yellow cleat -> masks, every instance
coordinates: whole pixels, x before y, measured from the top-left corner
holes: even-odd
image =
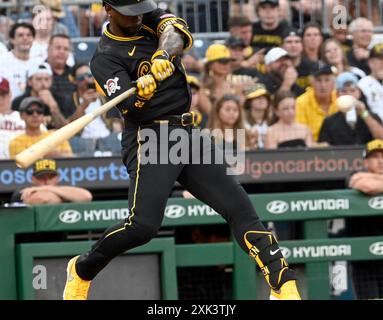
[[[73,257],[68,263],[67,270],[67,279],[63,294],[63,300],[87,300],[88,292],[90,287],[91,281],[82,280],[78,275],[75,269],[75,265],[77,260],[80,256]]]
[[[270,295],[270,300],[301,300],[301,298],[296,285],[296,281],[294,280],[290,280],[283,284],[280,290],[276,291],[272,289]]]

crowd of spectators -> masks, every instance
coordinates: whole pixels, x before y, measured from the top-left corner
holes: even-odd
[[[287,1],[269,0],[248,1],[253,11],[240,14],[233,2],[233,14],[228,21],[229,38],[215,41],[207,47],[202,58],[193,49],[184,55],[183,60],[192,90],[191,109],[198,114],[201,127],[213,129],[219,140],[236,148],[248,150],[271,149],[286,147],[321,147],[337,145],[363,144],[374,138],[383,138],[383,108],[381,104],[383,93],[383,44],[378,43],[371,47],[373,34],[373,23],[366,18],[356,18],[347,25],[330,26],[330,34],[324,34],[320,24],[311,19],[300,29],[295,28],[294,12],[300,8],[304,14],[307,10],[302,0],[301,7]],[[39,0],[45,10],[33,10],[29,17],[21,22],[2,17],[0,33],[0,74],[1,84],[0,103],[1,159],[13,157],[15,152],[24,149],[28,144],[15,145],[31,135],[36,137],[26,140],[33,141],[97,108],[105,101],[97,91],[87,61],[78,61],[72,50],[72,37],[83,35],[85,31],[73,21],[75,15],[82,17],[81,7],[64,6],[60,1]],[[91,155],[100,147],[117,152],[123,124],[117,112],[114,118],[99,117],[69,142],[70,151],[64,155]],[[87,15],[94,20],[91,24],[100,33],[105,22],[102,7],[98,4],[91,7]],[[339,112],[336,102],[337,96],[351,95],[356,99],[352,112]],[[238,144],[233,133],[226,129],[245,129],[246,142]],[[30,127],[33,122],[36,128],[32,134]],[[19,133],[24,133],[24,139],[16,138]],[[290,11],[290,17],[286,17],[286,6]]]
[[[210,129],[218,142],[227,147],[245,150],[262,150],[284,148],[313,148],[343,145],[364,145],[374,139],[383,139],[383,43],[373,41],[374,24],[380,23],[376,5],[372,7],[372,20],[362,17],[355,18],[355,1],[347,1],[350,8],[347,23],[337,25],[330,15],[327,22],[329,34],[323,32],[322,4],[326,4],[328,14],[335,4],[342,4],[346,1],[267,0],[241,1],[243,11],[236,6],[240,1],[232,0],[233,9],[227,22],[228,38],[215,40],[203,51],[194,47],[182,57],[192,95],[190,110],[197,114],[200,127]],[[87,9],[81,6],[63,6],[60,0],[40,0],[43,10],[30,10],[20,21],[0,11],[0,159],[11,159],[19,152],[70,122],[92,111],[104,103],[106,99],[97,91],[88,61],[80,61],[73,50],[73,38],[102,34],[107,18],[101,4],[96,2]],[[97,118],[69,141],[58,146],[47,155],[53,158],[64,157],[119,154],[121,135],[124,123],[115,109],[113,114]],[[57,186],[57,174],[42,175],[34,170],[34,185],[17,194],[18,198],[26,202],[46,201],[47,196],[58,203],[66,199]],[[374,173],[367,164],[368,170],[378,176],[367,173],[355,174],[350,181],[350,187],[369,194],[375,194],[383,190],[369,191],[375,184],[366,178],[381,182],[382,170]],[[337,98],[345,94],[354,97],[354,106],[347,112],[338,109]],[[367,162],[373,162],[376,157],[382,162],[383,141],[380,140],[379,150],[366,157]],[[366,16],[366,1],[360,0],[359,14]],[[238,141],[235,131],[240,129],[245,131],[245,140]],[[82,24],[76,23],[75,17],[81,20]],[[92,198],[84,194],[86,202]],[[304,26],[297,21],[303,18]]]

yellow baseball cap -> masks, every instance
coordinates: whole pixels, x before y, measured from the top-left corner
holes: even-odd
[[[231,55],[230,51],[225,45],[221,44],[211,44],[206,51],[205,56],[206,62],[213,62],[219,60],[231,60]]]
[[[383,151],[383,140],[379,139],[375,139],[369,142],[368,142],[364,151],[363,157],[366,158],[376,151]]]
[[[245,98],[248,99],[254,99],[261,96],[269,96],[269,93],[264,85],[260,83],[256,84],[250,88],[245,92]]]

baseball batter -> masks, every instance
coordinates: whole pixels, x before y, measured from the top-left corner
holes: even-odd
[[[194,115],[188,112],[191,99],[190,89],[187,83],[185,71],[181,63],[180,54],[192,46],[193,39],[184,20],[158,8],[153,0],[103,0],[109,22],[101,38],[97,49],[91,61],[91,70],[97,82],[98,89],[109,100],[136,85],[137,93],[117,106],[126,123],[122,140],[122,158],[130,176],[129,195],[129,217],[117,224],[109,227],[89,251],[70,260],[67,269],[68,275],[64,293],[64,299],[86,299],[91,282],[96,276],[113,258],[129,249],[145,244],[155,236],[161,224],[167,200],[176,180],[180,183],[197,198],[206,203],[223,216],[231,227],[236,238],[242,249],[254,259],[262,270],[266,280],[271,289],[271,299],[301,299],[296,286],[295,276],[285,260],[273,235],[265,229],[254,209],[244,189],[226,172],[227,166],[223,164],[200,164],[161,162],[161,164],[142,163],[142,130],[150,128],[159,138],[144,142],[159,146],[166,142],[170,147],[176,143],[167,136],[175,129],[181,130],[189,141],[193,140]],[[202,152],[212,151],[214,144],[210,144],[210,149]],[[164,125],[166,129],[165,142],[163,135]],[[190,146],[189,153],[195,152]]]

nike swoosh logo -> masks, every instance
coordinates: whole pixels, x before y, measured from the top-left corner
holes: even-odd
[[[131,50],[133,51],[128,52],[129,57],[130,56],[133,56],[135,52],[136,48],[136,46],[133,46],[135,47]]]
[[[270,255],[274,255],[281,249],[278,249],[274,251],[270,250]]]

